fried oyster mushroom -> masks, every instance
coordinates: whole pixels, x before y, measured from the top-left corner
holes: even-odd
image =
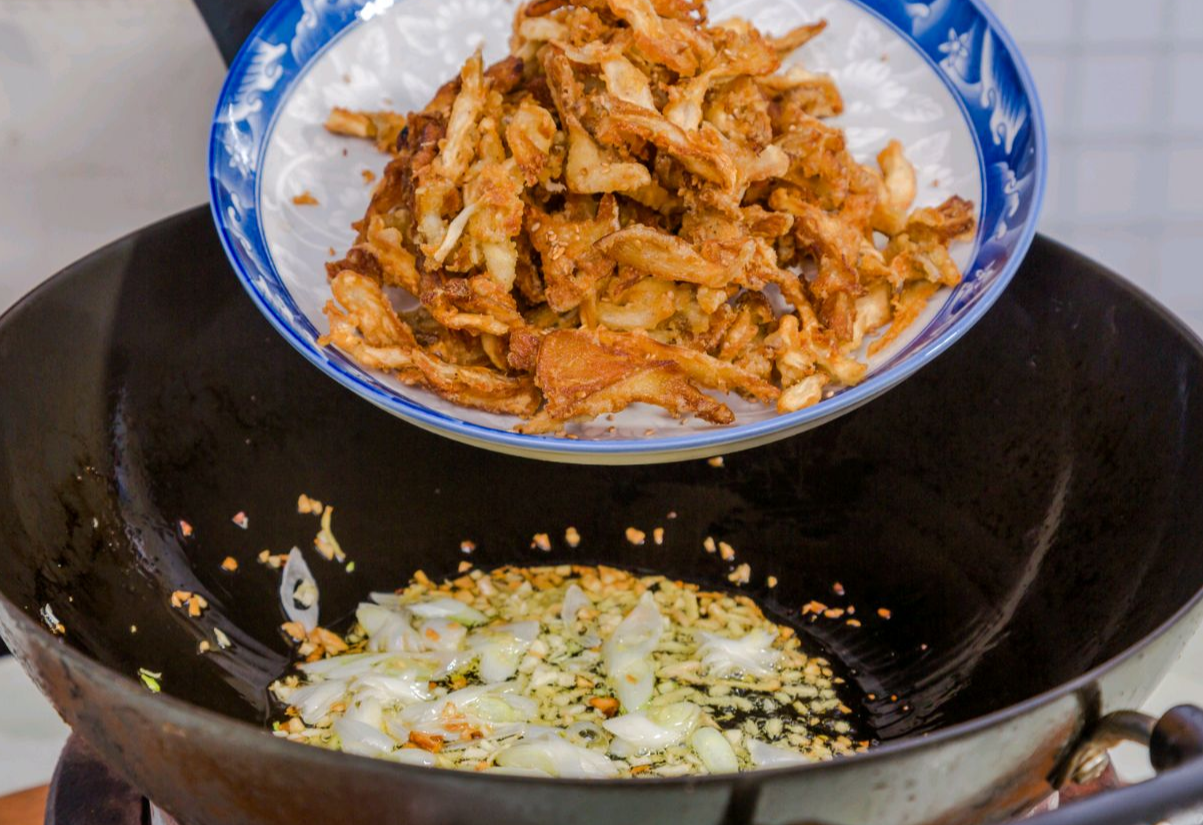
[[[861,382],[867,370],[858,353],[879,351],[915,321],[939,290],[962,279],[948,248],[975,232],[975,206],[956,197],[935,208],[913,209],[919,186],[899,142],[890,142],[871,167],[856,162],[842,132],[827,121],[844,110],[833,78],[782,62],[826,28],[822,22],[767,36],[740,18],[712,24],[701,0],[534,0],[517,9],[509,58],[488,67],[478,50],[422,111],[407,115],[334,109],[325,127],[333,133],[370,140],[391,157],[346,257],[327,266],[333,298],[326,307],[331,332],[322,339],[365,367],[382,370],[462,406],[519,417],[522,433],[564,434],[568,424],[618,412],[635,403],[657,405],[672,415],[726,426],[736,419],[719,394],[733,392],[788,413],[819,403],[829,390]],[[387,291],[408,292],[421,308],[398,314]]]

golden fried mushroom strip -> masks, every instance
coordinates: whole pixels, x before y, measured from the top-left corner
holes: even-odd
[[[913,213],[908,221],[907,232],[925,240],[929,239],[947,245],[956,240],[970,240],[976,226],[975,210],[973,204],[957,196],[952,196],[938,207],[921,209]]]
[[[705,128],[692,132],[687,132],[657,112],[612,97],[598,95],[597,104],[602,113],[597,128],[598,139],[611,145],[629,145],[633,139],[648,141],[674,157],[690,172],[706,180],[728,189],[736,187],[739,176],[734,160],[724,149],[719,131]]]
[[[478,249],[488,272],[507,293],[512,289],[517,274],[518,252],[515,239],[522,230],[524,209],[522,198],[523,186],[523,174],[513,158],[499,164],[484,164],[464,187],[464,196],[474,208],[467,223],[467,235]]]
[[[725,84],[708,95],[704,113],[705,120],[716,128],[729,139],[740,142],[750,150],[759,150],[771,143],[774,137],[770,98],[753,78],[742,77]]]
[[[599,341],[594,334],[583,330],[553,332],[544,337],[539,351],[536,382],[547,401],[545,408],[535,419],[520,427],[520,431],[533,434],[555,432],[574,419],[590,419],[604,414],[619,412],[633,403],[647,403],[662,407],[677,417],[694,415],[713,423],[730,424],[735,419],[729,408],[697,390],[677,365],[670,361],[631,358],[628,352]]]
[[[787,315],[781,319],[777,330],[769,339],[769,345],[774,354],[775,364],[784,389],[776,405],[779,413],[793,412],[810,406],[821,400],[823,388],[832,380],[827,374],[816,370],[817,354],[812,343],[802,329],[797,316]]]
[[[690,348],[661,343],[641,332],[631,333],[618,333],[599,330],[596,334],[597,340],[626,353],[648,359],[671,362],[678,366],[690,380],[703,387],[726,392],[734,391],[764,402],[775,400],[779,394],[779,389],[735,365]]]
[[[916,210],[909,218],[903,233],[891,239],[883,254],[892,274],[891,279],[898,288],[909,281],[923,279],[946,286],[954,286],[960,282],[962,276],[947,248],[952,241],[973,231],[976,223],[972,205],[954,196],[939,207]]]
[[[597,242],[617,231],[619,226],[619,212],[616,198],[610,193],[600,200],[595,215],[575,215],[568,210],[552,215],[535,208],[531,209],[528,219],[530,242],[541,258],[547,302],[552,309],[561,313],[576,309],[595,289],[600,280],[611,275],[615,262],[606,256],[604,248],[596,246]]]
[[[380,152],[395,153],[398,139],[408,120],[403,116],[390,111],[354,111],[335,106],[323,126],[333,134],[370,139],[374,140]]]
[[[800,248],[808,250],[818,262],[818,273],[810,285],[810,290],[820,301],[820,315],[839,341],[851,340],[854,324],[854,302],[861,292],[860,279],[857,267],[860,256],[862,237],[855,227],[815,205],[802,200],[796,193],[785,189],[777,189],[769,200],[774,209],[791,214],[795,217],[793,232]]]
[[[522,7],[519,12],[519,17],[525,17],[536,18],[545,16],[569,4],[572,0],[531,0]]]
[[[435,173],[453,183],[458,183],[465,173],[475,154],[477,135],[476,126],[481,116],[485,103],[486,89],[482,53],[479,49],[467,62],[461,72],[461,87],[452,107],[447,129],[447,138],[432,166]]]
[[[822,373],[816,373],[801,380],[784,391],[777,405],[778,412],[783,413],[793,412],[813,406],[822,400],[824,388],[830,383],[830,378]]]
[[[903,331],[915,322],[931,298],[939,288],[939,284],[928,281],[919,281],[908,284],[894,300],[893,314],[889,328],[884,335],[871,343],[869,347],[869,355],[875,354],[897,339]]]
[[[444,398],[456,404],[495,413],[528,418],[535,414],[542,402],[541,395],[530,376],[509,377],[489,368],[460,366],[449,364],[419,349],[413,352],[414,364],[421,372],[427,386]]]
[[[818,118],[834,117],[844,112],[844,102],[834,80],[830,75],[810,72],[796,65],[783,74],[756,78],[756,82],[771,96],[779,123],[792,123],[802,115]]]
[[[789,122],[789,130],[784,129],[785,124],[774,123],[774,132],[784,132],[775,142],[791,159],[791,167],[784,179],[809,195],[810,199],[827,209],[839,209],[848,194],[854,167],[859,168],[846,149],[846,142],[842,133],[813,116],[798,113],[797,117]]]
[[[802,47],[820,34],[826,29],[828,24],[826,20],[821,20],[815,23],[802,25],[781,36],[769,39],[773,48],[783,55],[791,53]]]
[[[332,133],[346,136],[373,139],[376,135],[376,128],[369,114],[365,112],[354,111],[334,106],[324,125],[326,129]]]
[[[340,273],[330,283],[336,301],[327,302],[325,312],[330,324],[330,333],[318,340],[321,346],[333,344],[364,366],[394,372],[406,383],[424,383],[412,357],[418,346],[411,330],[396,314],[379,284],[371,278],[349,270]]]
[[[796,309],[803,330],[817,365],[841,384],[853,386],[861,382],[867,373],[867,366],[843,354],[831,335],[822,326],[812,309],[808,306],[801,306]]]
[[[650,59],[684,76],[688,76],[697,72],[701,61],[706,55],[698,55],[699,39],[694,34],[690,25],[670,18],[661,18],[652,0],[607,0],[612,13],[630,25],[638,49]]]
[[[721,266],[705,259],[686,241],[677,236],[662,232],[642,224],[634,224],[597,241],[596,248],[618,264],[625,265],[664,280],[686,282],[713,288],[724,288],[731,279],[730,273]]]
[[[335,300],[346,310],[346,315],[354,324],[363,340],[371,346],[411,349],[417,346],[412,331],[398,316],[385,295],[379,283],[364,275],[349,270],[340,273],[330,283]]]
[[[663,114],[670,122],[686,132],[691,132],[699,129],[704,117],[703,107],[715,75],[713,71],[708,71],[668,89],[669,103],[664,107]]]
[[[893,139],[878,156],[877,160],[882,172],[884,192],[873,213],[872,223],[874,229],[892,237],[904,231],[907,223],[907,214],[917,194],[917,180],[914,168],[906,158],[901,143]]]
[[[662,17],[686,21],[695,20],[703,25],[706,21],[707,11],[705,6],[706,0],[651,0],[657,13]]]
[[[675,285],[670,282],[654,278],[642,278],[623,292],[619,300],[599,300],[596,311],[599,324],[611,330],[641,330],[654,329],[677,313],[677,297]]]
[[[376,347],[365,342],[359,333],[354,317],[340,309],[333,301],[327,303],[324,310],[330,326],[330,332],[318,341],[323,346],[333,345],[345,352],[359,364],[370,369],[395,372],[406,383],[416,383],[420,380],[412,369],[414,365],[409,350],[394,346],[386,347]]]
[[[326,126],[331,132],[372,139],[393,154],[345,260],[327,265],[335,298],[327,308],[332,342],[365,366],[382,368],[462,405],[528,417],[524,432],[561,432],[567,424],[644,402],[720,424],[733,421],[731,410],[702,391],[736,392],[789,413],[819,402],[829,387],[862,381],[867,368],[855,355],[871,336],[889,327],[869,348],[870,355],[897,340],[937,293],[962,278],[948,247],[975,230],[975,207],[959,198],[912,212],[918,181],[898,142],[887,144],[873,169],[854,160],[842,131],[822,120],[842,112],[844,103],[832,78],[797,66],[781,71],[783,59],[824,30],[823,21],[768,38],[743,18],[709,24],[703,0],[531,0],[516,11],[510,57],[486,69],[479,50],[422,111],[408,116],[334,109]],[[397,286],[419,297],[422,307],[399,318],[381,288]],[[784,309],[764,292],[771,283],[785,300]]]
[[[607,55],[600,63],[609,93],[618,99],[653,111],[657,109],[651,90],[648,78],[620,53]]]
[[[527,186],[533,186],[538,182],[549,163],[552,145],[558,130],[553,115],[531,98],[524,96],[505,130],[506,141],[513,157],[522,172]]]
[[[609,94],[616,98],[653,111],[659,110],[652,94],[649,77],[622,54],[629,41],[629,37],[617,37],[611,41],[594,41],[578,47],[566,42],[557,41],[555,45],[574,63],[597,66],[605,83]]]
[[[417,343],[411,330],[396,314],[376,280],[347,270],[334,278],[331,284],[337,303],[329,302],[325,310],[331,324],[331,332],[319,342],[323,345],[333,343],[367,367],[395,371],[402,381],[424,385],[454,403],[498,413],[526,416],[533,415],[542,400],[530,377],[511,378],[490,369],[449,364],[422,349]]]
[[[415,225],[422,244],[421,251],[439,265],[450,254],[476,207],[465,207],[457,187],[475,155],[479,136],[477,126],[485,105],[486,91],[482,55],[479,51],[465,63],[460,76],[459,89],[450,108],[444,138],[438,147],[437,153],[428,164],[419,168],[415,161]],[[448,225],[448,214],[456,214],[457,218]]]
[[[865,338],[890,322],[892,289],[888,281],[878,280],[868,285],[863,295],[856,300],[855,322],[852,339],[845,346],[846,351],[859,349]]]
[[[773,47],[770,40],[765,37],[747,21],[739,18],[731,18],[708,30],[716,50],[716,57],[709,65],[716,75],[716,79],[743,76],[757,77],[771,75],[781,67],[781,56]]]
[[[747,353],[762,336],[764,328],[776,321],[772,307],[761,292],[745,292],[739,296],[733,308],[731,323],[727,326],[718,349],[717,356],[720,360],[733,362]]]
[[[370,253],[375,259],[381,269],[385,285],[401,287],[414,296],[420,295],[420,275],[417,269],[415,256],[405,247],[403,236],[398,229],[385,226],[384,220],[377,216],[370,220],[366,236],[366,242],[358,247]]]
[[[544,66],[550,91],[569,141],[568,157],[565,172],[565,180],[569,191],[580,194],[597,194],[638,190],[652,184],[651,174],[641,163],[621,162],[605,155],[594,139],[580,122],[583,92],[575,77],[569,59],[559,50],[552,47],[545,51]]]
[[[865,365],[845,355],[819,321],[813,309],[804,301],[795,304],[795,315],[784,315],[779,322],[778,330],[767,338],[768,345],[778,363],[778,369],[782,376],[782,385],[788,387],[789,381],[797,381],[813,372],[813,367],[820,369],[838,383],[848,386],[853,386],[862,381],[868,369]],[[780,360],[783,351],[795,353],[788,362],[788,369],[782,372]]]
[[[526,325],[510,292],[489,275],[479,275],[469,278],[428,275],[424,277],[420,298],[423,305],[438,322],[449,329],[471,331],[476,333],[503,336],[513,329],[521,328]]]

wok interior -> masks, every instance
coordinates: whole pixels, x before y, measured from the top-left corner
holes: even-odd
[[[310,558],[321,589],[323,623],[347,616],[370,590],[398,587],[418,568],[434,577],[455,573],[464,538],[478,545],[470,560],[484,569],[508,563],[603,562],[725,587],[728,566],[701,548],[706,535],[730,542],[754,573],[748,592],[789,617],[810,600],[857,607],[860,629],[826,618],[804,627],[854,673],[860,690],[877,695],[863,710],[883,740],[967,720],[1046,691],[1125,650],[1183,606],[1203,583],[1203,558],[1195,544],[1203,516],[1199,437],[1203,419],[1192,398],[1201,365],[1196,349],[1146,306],[1109,281],[1094,284],[1091,304],[1082,303],[1073,270],[1035,286],[1025,275],[963,343],[880,401],[811,433],[728,458],[722,469],[702,461],[630,469],[541,464],[461,446],[401,423],[336,387],[288,348],[240,291],[208,230],[151,234],[129,254],[107,253],[77,273],[71,291],[51,289],[10,317],[0,330],[1,417],[0,590],[33,617],[48,603],[67,629],[66,641],[133,678],[140,666],[162,674],[163,690],[199,705],[259,723],[268,711],[265,686],[288,666],[277,590],[280,574],[253,561],[260,550],[311,546],[318,520],[295,512],[302,491],[335,505],[334,530],[356,570]],[[170,607],[168,594],[178,588],[205,593],[212,608],[198,621]],[[627,526],[665,528],[665,545],[630,546],[622,536]],[[234,649],[198,656],[196,643],[216,624],[229,634]],[[554,538],[550,555],[529,547],[537,531]],[[575,551],[561,541],[568,525],[584,537]],[[1026,268],[1040,267],[1050,245],[1038,244]],[[196,531],[184,541],[175,526],[182,518]],[[219,566],[231,554],[241,565],[232,575]],[[249,530],[230,521],[238,510],[250,516]]]

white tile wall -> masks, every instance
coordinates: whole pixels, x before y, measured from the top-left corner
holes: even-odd
[[[1173,127],[1198,132],[1203,130],[1203,54],[1190,53],[1177,55],[1173,59],[1173,92],[1171,108],[1171,123]]]
[[[1121,145],[1111,146],[1086,146],[1079,149],[1076,155],[1063,161],[1073,163],[1075,167],[1075,190],[1073,203],[1064,205],[1075,210],[1076,214],[1084,218],[1122,218],[1130,214],[1131,205],[1138,202],[1142,186],[1146,158]]]
[[[1168,162],[1171,169],[1182,170],[1184,174],[1171,175],[1167,189],[1167,206],[1171,217],[1189,222],[1192,217],[1198,215],[1203,197],[1203,173],[1189,174],[1187,170],[1203,170],[1203,140],[1193,145],[1183,144],[1169,149]]]
[[[1140,134],[1149,128],[1159,96],[1147,93],[1156,86],[1157,58],[1145,53],[1116,51],[1098,54],[1087,53],[1077,58],[1080,68],[1078,76],[1089,78],[1088,82],[1078,84],[1076,91],[1078,102],[1078,117],[1075,122],[1088,136]]]
[[[224,70],[188,0],[0,0],[0,311],[53,272],[110,239],[206,199],[204,164],[209,117]],[[1052,137],[1051,187],[1041,227],[1127,275],[1203,331],[1203,130],[1203,0],[994,0],[993,4],[1022,45],[1040,84]],[[0,664],[0,794],[47,780],[65,731],[10,659]],[[1153,712],[1184,700],[1203,702],[1203,635],[1149,703]],[[1124,764],[1132,771],[1144,758],[1138,751],[1126,754]]]
[[[1087,8],[1080,37],[1088,44],[1104,44],[1154,41],[1161,34],[1163,13],[1170,0],[1143,0],[1138,9],[1131,4],[1117,3],[1094,3]]]
[[[1076,29],[1076,10],[1072,0],[1049,0],[1042,2],[1031,0],[1005,0],[1005,2],[994,2],[990,4],[998,13],[1016,39],[1024,46],[1062,43],[1073,37]]]
[[[1193,261],[1203,256],[1203,3],[1198,0],[1145,0],[1137,4],[1123,0],[994,0],[993,5],[1021,42],[1040,87],[1051,136],[1051,173],[1042,229],[1112,266],[1171,306],[1177,313],[1203,328],[1203,275]]]
[[[43,278],[109,240],[206,199],[206,145],[211,113],[223,75],[222,63],[197,13],[187,0],[0,0],[0,307],[6,307]]]
[[[1195,2],[1183,2],[1176,10],[1175,30],[1183,40],[1203,40],[1203,3]]]

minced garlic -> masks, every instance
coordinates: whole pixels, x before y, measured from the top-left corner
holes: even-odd
[[[287,709],[287,720],[276,724],[277,735],[316,745],[408,763],[468,770],[580,777],[674,776],[775,766],[830,758],[861,750],[843,685],[825,660],[806,655],[796,632],[771,622],[748,596],[711,592],[660,576],[638,576],[611,567],[560,566],[479,571],[439,584],[421,574],[403,592],[376,594],[356,612],[357,624],[344,640],[319,627],[308,635],[299,627],[285,626],[309,662],[271,687],[274,695]],[[745,584],[750,571],[740,564],[732,579]]]

